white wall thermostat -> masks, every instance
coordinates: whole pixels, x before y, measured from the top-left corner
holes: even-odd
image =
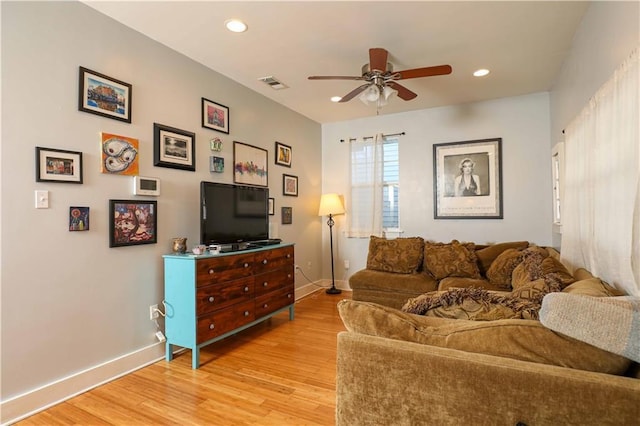
[[[154,196],[160,196],[160,181],[158,178],[138,176],[134,176],[133,187],[133,195]]]

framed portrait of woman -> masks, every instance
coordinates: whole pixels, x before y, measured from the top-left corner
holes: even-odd
[[[434,177],[434,219],[503,219],[501,156],[501,138],[489,139],[433,144]]]

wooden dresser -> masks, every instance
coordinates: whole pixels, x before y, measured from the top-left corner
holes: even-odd
[[[206,255],[176,254],[164,255],[164,278],[166,314],[165,320],[166,342],[166,360],[171,361],[173,357],[173,345],[192,349],[192,368],[198,369],[200,348],[254,325],[288,308],[290,321],[294,319],[294,248],[292,244],[280,244],[260,248],[216,255]]]

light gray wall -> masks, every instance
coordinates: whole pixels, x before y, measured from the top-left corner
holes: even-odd
[[[241,141],[269,150],[269,186],[276,201],[276,215],[272,219],[275,234],[286,241],[296,243],[296,262],[313,266],[305,273],[313,280],[319,279],[321,258],[320,223],[317,213],[320,191],[321,129],[320,125],[257,94],[77,2],[2,2],[2,269],[1,274],[2,354],[2,401],[92,367],[156,344],[154,323],[148,319],[149,306],[163,300],[163,254],[171,250],[171,237],[186,236],[190,247],[199,241],[199,183],[203,180],[232,182],[233,140]],[[140,175],[161,178],[162,193],[158,200],[158,244],[133,247],[108,248],[108,199],[131,199],[132,177],[100,174],[100,132],[108,132],[140,139]],[[83,66],[133,84],[132,124],[128,124],[78,111],[78,66]],[[196,173],[153,166],[153,122],[196,132]],[[35,146],[84,152],[84,185],[35,182]],[[231,134],[227,135],[202,128],[200,110],[201,96],[229,106]],[[89,206],[91,211],[89,232],[68,232],[69,206]],[[209,140],[217,135],[224,140],[225,173],[209,173]],[[274,141],[293,146],[293,167],[286,168],[273,164]],[[282,172],[299,176],[299,197],[282,197]],[[35,189],[50,190],[50,209],[34,209]],[[293,206],[293,225],[279,225],[282,205]]]
[[[570,53],[564,62],[562,68],[550,93],[551,129],[551,141],[552,145],[565,140],[562,131],[581,111],[596,92],[613,74],[616,69],[640,43],[640,1],[614,2],[601,2],[592,2],[575,34]],[[554,245],[559,247],[561,239],[560,234],[553,234]]]
[[[549,154],[549,113],[547,92],[529,95],[456,106],[443,107],[398,114],[374,116],[364,119],[323,125],[323,192],[337,192],[346,196],[349,190],[349,145],[338,140],[356,137],[371,136],[378,132],[388,133],[407,132],[399,139],[400,149],[400,221],[405,237],[420,236],[430,240],[447,242],[455,239],[480,243],[520,240],[527,240],[546,246],[551,243],[551,187]],[[433,195],[433,144],[483,139],[502,138],[502,157],[504,219],[434,220]],[[346,238],[343,232],[345,228],[345,216],[338,216],[336,228],[336,279],[344,279],[365,266],[368,249],[368,239]],[[325,277],[330,274],[329,258],[325,258]],[[345,271],[343,260],[349,260],[350,268]],[[323,235],[326,247],[328,232]]]

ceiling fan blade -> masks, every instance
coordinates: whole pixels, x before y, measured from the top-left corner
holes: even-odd
[[[309,76],[308,79],[311,80],[363,80],[363,76]]]
[[[346,95],[341,98],[340,103],[349,101],[350,100],[361,93],[368,87],[369,87],[371,83],[366,83],[368,84],[364,84],[353,90]]]
[[[386,72],[387,68],[388,50],[381,48],[369,48],[370,64],[370,71],[378,70],[382,73]]]
[[[405,87],[393,81],[391,81],[387,83],[388,86],[396,90],[397,90],[398,94],[397,96],[406,101],[413,99],[418,95]]]
[[[401,76],[395,80],[417,78],[442,75],[450,74],[452,71],[452,67],[449,65],[439,65],[441,66],[436,66],[420,68],[413,69],[395,72],[393,73]]]

